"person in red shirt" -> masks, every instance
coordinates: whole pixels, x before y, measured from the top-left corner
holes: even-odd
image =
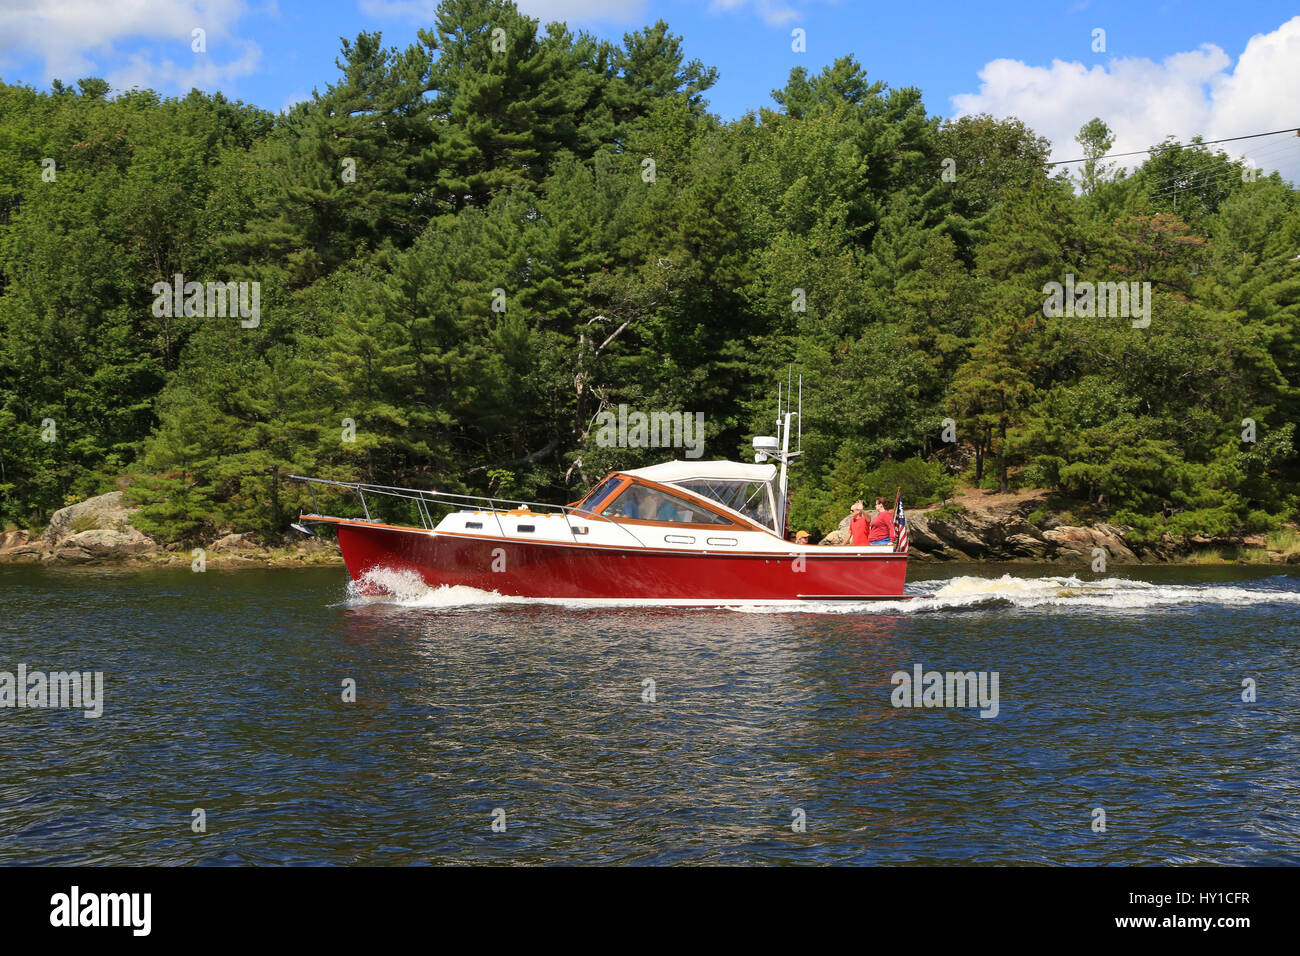
[[[850,508],[849,530],[850,534],[850,545],[866,545],[868,541],[869,521],[864,512],[864,503],[859,499]]]
[[[871,520],[867,537],[870,545],[891,544],[895,531],[891,513],[885,509],[883,498],[876,498],[876,504],[877,512]]]

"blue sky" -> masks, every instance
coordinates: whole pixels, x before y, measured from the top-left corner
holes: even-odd
[[[1300,125],[1292,97],[1300,87],[1300,18],[1294,3],[1254,0],[1248,4],[1185,0],[1146,3],[1079,0],[1000,3],[990,12],[975,2],[870,3],[863,0],[518,0],[521,9],[544,20],[564,19],[572,26],[612,39],[662,16],[685,41],[686,53],[720,69],[720,81],[710,94],[711,109],[728,119],[765,105],[795,65],[815,71],[844,54],[856,55],[873,79],[922,88],[929,111],[944,117],[982,111],[1018,116],[1055,143],[1058,160],[1077,155],[1071,137],[1082,123],[1098,114],[1117,131],[1116,150],[1144,148],[1168,134],[1214,138]],[[44,88],[55,75],[68,82],[85,75],[104,76],[118,89],[139,85],[176,95],[196,86],[277,110],[334,80],[339,37],[380,29],[388,43],[405,47],[430,20],[434,0],[0,0],[0,78]],[[1243,151],[1300,179],[1300,138],[1252,141]],[[193,28],[206,30],[206,53],[191,51]],[[806,32],[806,52],[792,51],[792,29]],[[1105,51],[1093,50],[1096,29],[1105,30]]]

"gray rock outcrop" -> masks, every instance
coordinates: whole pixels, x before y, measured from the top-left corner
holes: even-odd
[[[159,549],[154,541],[131,525],[130,517],[133,510],[124,505],[122,491],[115,491],[82,501],[56,511],[43,535],[34,542],[27,531],[6,533],[0,547],[6,561],[17,563],[27,561],[72,564],[119,560],[149,554]]]

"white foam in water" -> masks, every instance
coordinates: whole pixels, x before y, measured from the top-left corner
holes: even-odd
[[[966,576],[909,583],[904,591],[919,595],[908,601],[828,605],[806,608],[820,612],[911,613],[1002,606],[1030,609],[1136,610],[1181,605],[1204,605],[1235,606],[1272,603],[1300,604],[1300,592],[1267,587],[1154,584],[1146,581],[1118,578],[1083,580],[1076,576],[1021,577],[1005,574],[997,578]]]
[[[1275,603],[1300,605],[1300,592],[1268,586],[1173,585],[1118,578],[1083,580],[1076,576],[1021,577],[1005,574],[997,578],[965,576],[908,583],[905,593],[918,595],[909,600],[860,602],[801,602],[797,604],[718,604],[739,611],[764,613],[783,612],[905,614],[951,610],[1004,607],[1050,609],[1133,610],[1191,604],[1229,606]],[[539,599],[509,596],[464,586],[429,586],[415,572],[378,568],[365,573],[361,581],[348,583],[349,603],[355,605],[376,603],[430,609],[541,603],[573,608],[662,607],[672,602],[654,600],[627,600]]]
[[[476,605],[520,603],[529,599],[504,596],[497,593],[464,586],[429,586],[416,572],[377,567],[363,573],[359,581],[348,581],[348,603],[359,605],[376,603],[393,604],[406,607],[448,608]]]

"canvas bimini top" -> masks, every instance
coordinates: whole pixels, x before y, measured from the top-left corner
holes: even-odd
[[[664,463],[623,472],[625,474],[663,483],[675,484],[689,479],[713,479],[727,481],[737,480],[768,483],[777,476],[776,465],[745,463],[725,460],[705,461],[673,460]]]

